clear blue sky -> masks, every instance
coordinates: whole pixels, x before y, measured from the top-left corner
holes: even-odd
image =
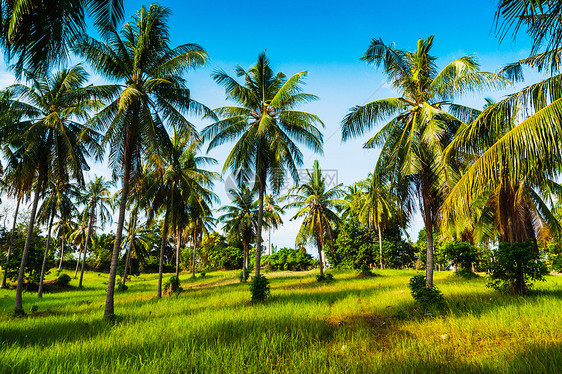
[[[325,124],[325,155],[320,156],[305,152],[306,167],[310,167],[317,157],[322,168],[337,170],[339,182],[349,184],[365,177],[373,169],[378,151],[362,149],[363,138],[341,144],[340,121],[350,107],[378,98],[395,96],[382,74],[359,60],[372,38],[378,37],[403,49],[414,49],[418,38],[435,35],[433,54],[439,57],[440,65],[467,54],[475,54],[480,58],[482,69],[494,72],[504,64],[528,56],[530,44],[525,35],[519,37],[516,44],[509,39],[500,44],[493,31],[494,14],[497,2],[489,0],[457,1],[317,1],[280,1],[275,3],[258,1],[193,1],[172,0],[158,2],[172,9],[170,21],[172,44],[197,43],[204,47],[210,55],[210,62],[206,67],[190,73],[187,77],[194,98],[213,108],[225,105],[224,92],[210,77],[211,72],[219,68],[231,73],[236,63],[248,68],[254,63],[259,53],[265,49],[276,70],[289,75],[305,70],[309,72],[306,89],[321,99],[302,108],[320,116]],[[285,225],[272,235],[272,244],[292,247],[300,222],[289,222],[290,216],[285,216]],[[462,98],[464,104],[482,107],[484,97],[499,98],[518,87],[509,90]],[[144,2],[133,0],[124,0],[127,20]],[[230,146],[226,145],[208,154],[218,160],[221,167]],[[411,225],[409,232],[414,241],[422,224],[418,217]],[[219,183],[216,188],[223,204],[228,203],[224,185]],[[104,165],[94,165],[93,172],[105,175],[111,174]],[[0,85],[8,85],[11,75],[4,70],[4,74],[0,74]],[[197,119],[192,120],[200,128],[207,124]],[[530,81],[538,79],[539,75],[532,75]]]

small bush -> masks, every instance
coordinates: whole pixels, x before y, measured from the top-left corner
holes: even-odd
[[[56,281],[57,284],[61,286],[68,286],[71,280],[71,278],[68,274],[64,274],[64,273],[59,275]]]
[[[244,278],[244,273],[242,270],[239,274],[239,277],[238,277],[241,283],[245,283],[249,277],[249,271],[246,271],[245,277]]]
[[[409,282],[409,286],[412,296],[419,305],[424,309],[430,309],[431,307],[435,307],[440,308],[444,307],[445,303],[443,295],[440,290],[436,287],[428,288],[426,286],[426,276],[419,274],[411,278]]]
[[[467,269],[461,268],[453,273],[455,276],[460,277],[466,279],[478,278],[480,276],[469,269]]]
[[[270,295],[270,285],[267,277],[262,275],[258,275],[253,277],[250,283],[250,287],[251,297],[252,302],[262,302],[266,300]]]
[[[174,275],[172,275],[165,284],[164,287],[166,293],[168,294],[177,293],[181,291],[180,282],[178,277]]]
[[[329,283],[334,281],[334,279],[333,274],[329,273],[324,273],[326,274],[320,274],[316,275],[317,282],[325,282]]]
[[[495,258],[491,265],[491,273],[487,286],[499,290],[509,291],[516,294],[523,295],[532,284],[533,281],[543,281],[545,276],[548,272],[547,266],[542,260],[540,254],[533,243],[524,243],[501,243],[494,254]]]
[[[30,314],[32,314],[36,313],[39,309],[39,307],[37,305],[33,304],[30,309]]]
[[[127,285],[120,282],[119,282],[117,286],[117,291],[122,292],[126,291],[127,289],[128,291],[128,287]]]
[[[374,272],[370,269],[368,265],[364,264],[361,267],[361,271],[359,275],[363,277],[371,277],[375,276]]]
[[[200,277],[202,278],[206,277],[206,272],[202,272],[204,271],[200,272]]]

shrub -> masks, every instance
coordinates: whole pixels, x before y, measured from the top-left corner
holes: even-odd
[[[371,277],[375,275],[371,270],[368,265],[364,264],[361,267],[361,271],[359,275],[365,277]]]
[[[544,275],[548,273],[547,265],[542,261],[540,254],[533,243],[525,242],[520,243],[501,243],[495,253],[494,260],[491,265],[491,272],[487,286],[499,290],[509,291],[521,295],[525,294],[528,288],[532,286],[532,281],[544,281]]]
[[[409,282],[409,286],[412,296],[419,306],[426,310],[432,307],[440,308],[444,307],[445,303],[443,295],[440,290],[436,287],[428,288],[426,286],[426,276],[419,274],[411,278]]]
[[[128,287],[127,285],[122,283],[123,282],[119,282],[117,286],[117,291],[122,292],[126,291],[127,289],[128,291]]]
[[[164,285],[164,289],[167,294],[177,293],[181,291],[179,278],[175,275],[172,275]]]
[[[202,278],[206,277],[206,272],[202,271],[200,273],[200,277]]]
[[[266,300],[270,295],[270,285],[268,280],[264,275],[259,275],[253,277],[250,283],[250,287],[251,297],[252,302],[262,302]]]
[[[333,274],[329,273],[324,273],[326,274],[320,274],[316,275],[317,282],[325,282],[329,283],[334,281],[334,279]]]
[[[56,280],[56,283],[61,286],[68,286],[71,280],[71,277],[67,274],[63,274],[60,274]]]

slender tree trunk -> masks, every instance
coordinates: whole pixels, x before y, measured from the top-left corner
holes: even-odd
[[[426,288],[433,288],[433,270],[434,266],[433,251],[434,246],[433,239],[433,225],[430,212],[430,208],[425,204],[426,199],[424,198],[425,211],[424,214],[424,221],[426,233]]]
[[[23,284],[30,244],[32,238],[38,202],[41,191],[41,187],[43,176],[42,170],[39,174],[37,181],[37,186],[35,190],[29,222],[26,239],[22,255],[17,284],[15,302],[15,308],[14,315],[20,315],[24,314],[22,300]]]
[[[176,276],[179,280],[179,273],[180,261],[181,239],[181,235],[178,230],[176,241]]]
[[[323,269],[324,266],[323,261],[322,250],[322,246],[319,240],[317,243],[318,248],[318,252],[320,269],[320,274],[321,276],[324,274]]]
[[[166,211],[164,223],[163,227],[161,243],[160,247],[159,268],[158,288],[157,293],[157,298],[160,299],[162,295],[162,282],[163,266],[164,248],[166,240],[168,225],[168,212]]]
[[[193,247],[192,266],[192,276],[195,277],[196,275],[196,259],[197,241],[197,237],[198,233],[197,230],[197,226],[194,227],[193,238]]]
[[[114,315],[114,302],[115,282],[117,271],[117,267],[120,253],[123,227],[124,223],[127,199],[129,193],[130,183],[130,174],[132,150],[131,140],[128,133],[125,136],[123,164],[124,167],[123,172],[122,188],[118,219],[110,269],[109,275],[107,292],[103,319],[105,320],[112,319]]]
[[[79,266],[81,262],[83,251],[83,245],[80,245],[79,256],[77,260],[76,266],[75,269],[74,279],[78,278],[77,277]]]
[[[268,255],[271,256],[271,227],[269,227],[268,230]]]
[[[88,229],[86,240],[84,247],[84,255],[82,259],[81,271],[80,276],[78,288],[81,289],[82,287],[84,270],[85,268],[85,257],[86,259],[88,245],[92,235],[94,222],[95,218],[95,206],[96,204],[94,203],[91,208]]]
[[[65,240],[65,235],[64,230],[62,236],[61,249],[60,260],[58,268],[59,272],[61,270],[63,262],[65,245],[66,245]]]
[[[265,175],[262,174],[259,179],[259,202],[258,217],[256,237],[256,244],[255,267],[255,276],[260,276],[261,258],[262,234],[263,218],[263,208],[264,202],[265,186],[266,180]]]
[[[17,224],[17,218],[19,210],[21,199],[21,194],[18,194],[17,201],[17,203],[14,215],[14,220],[11,231],[10,236],[8,250],[6,258],[6,266],[5,264],[2,280],[0,285],[0,289],[8,288],[7,287],[6,283],[7,279],[7,272],[11,255],[12,246],[13,242],[13,236],[14,236]]]
[[[379,248],[380,264],[380,268],[382,271],[383,267],[383,251],[382,234],[380,226],[380,225],[377,221],[377,228],[379,240]]]
[[[44,282],[44,278],[45,274],[48,255],[50,243],[52,227],[53,222],[55,214],[54,209],[51,213],[49,221],[47,241],[45,248],[40,277],[40,281],[39,286],[37,297],[42,298]]]
[[[125,263],[124,272],[122,280],[122,284],[125,285],[127,277],[128,269],[130,258],[132,248],[134,245],[135,235],[136,229],[136,225],[137,217],[135,213],[132,219],[133,219],[131,233],[131,237],[129,245],[127,251],[126,259]]]
[[[242,282],[246,282],[246,281],[248,277],[248,266],[249,248],[247,241],[244,241],[243,245],[244,249],[243,250],[244,254],[243,257]]]

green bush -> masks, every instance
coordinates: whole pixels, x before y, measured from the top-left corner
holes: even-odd
[[[250,287],[251,297],[252,302],[262,302],[266,300],[270,295],[270,285],[267,277],[262,275],[258,275],[253,277],[250,283]]]
[[[128,287],[127,285],[122,283],[123,282],[119,282],[117,286],[117,291],[122,292],[126,291],[127,289],[128,291]]]
[[[56,283],[61,286],[68,286],[71,280],[71,277],[67,274],[63,273],[61,274],[60,274],[56,280]]]
[[[262,263],[270,270],[300,271],[305,271],[310,269],[314,266],[315,262],[314,258],[309,254],[308,254],[304,248],[299,249],[285,248],[281,248],[280,250],[276,251],[270,255],[264,256]]]
[[[368,265],[364,264],[361,267],[361,269],[360,276],[367,277],[371,277],[375,275],[373,271],[370,269]]]
[[[440,308],[444,307],[445,303],[443,295],[440,290],[436,287],[428,288],[426,286],[426,276],[419,274],[411,278],[409,282],[409,286],[412,296],[419,306],[426,310],[435,307]]]
[[[491,273],[489,277],[488,287],[521,295],[525,294],[529,287],[531,287],[533,281],[543,281],[545,276],[548,272],[547,266],[542,260],[539,252],[533,243],[525,242],[520,243],[501,243],[498,248],[494,253],[494,260],[491,264]]]
[[[316,275],[317,282],[325,282],[329,283],[334,281],[334,279],[333,274],[329,273],[324,273],[326,274],[320,274]]]
[[[167,294],[177,293],[181,291],[180,282],[179,278],[175,275],[172,275],[164,285],[164,289]]]

